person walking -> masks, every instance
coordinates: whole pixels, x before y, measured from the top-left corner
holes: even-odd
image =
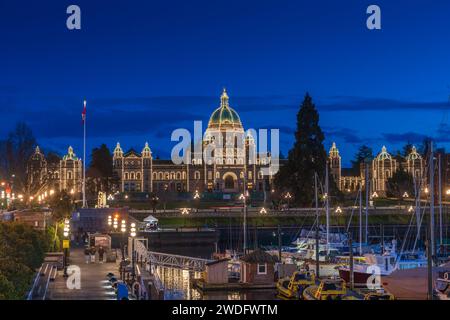
[[[84,250],[85,260],[86,264],[89,264],[90,260],[90,250],[87,246]]]
[[[99,262],[102,263],[103,263],[103,259],[105,251],[103,247],[101,245],[98,250],[99,256]]]
[[[96,259],[96,248],[94,247],[92,247],[90,251],[91,261],[93,263],[95,263]]]

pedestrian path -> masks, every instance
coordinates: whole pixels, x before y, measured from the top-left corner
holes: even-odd
[[[73,288],[73,290],[67,286],[67,278],[63,278],[63,270],[59,271],[55,280],[50,287],[50,292],[47,299],[58,300],[115,300],[116,296],[114,290],[111,286],[106,276],[110,272],[118,276],[118,263],[92,263],[86,264],[84,254],[84,248],[74,248],[70,250],[70,265],[72,265],[80,267],[80,276],[81,284],[80,289]]]

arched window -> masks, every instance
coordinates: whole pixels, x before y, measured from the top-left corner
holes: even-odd
[[[199,180],[200,180],[200,172],[199,171],[195,171],[194,174],[194,179]]]
[[[152,178],[153,180],[157,180],[157,173],[155,172],[152,173]]]
[[[170,178],[169,172],[165,172],[165,174],[164,175],[166,180],[169,180]]]
[[[128,180],[129,178],[129,173],[127,172],[124,173],[125,180]]]
[[[138,172],[136,174],[136,179],[139,180],[141,179],[141,174],[142,173]]]
[[[164,180],[164,177],[163,172],[159,172],[158,174],[159,178],[159,180]]]
[[[216,172],[216,179],[220,179],[220,173],[218,172]]]
[[[59,179],[59,172],[57,171],[55,171],[54,174],[55,179]]]
[[[170,173],[170,178],[171,180],[175,180],[175,173],[173,172]]]
[[[130,180],[134,180],[135,178],[135,174],[136,173],[132,172],[130,174]]]
[[[176,174],[176,178],[177,180],[181,180],[181,172],[177,172]]]
[[[186,173],[184,170],[182,173],[182,179],[186,179]]]
[[[72,179],[72,171],[68,171],[67,174],[67,179],[70,180]]]

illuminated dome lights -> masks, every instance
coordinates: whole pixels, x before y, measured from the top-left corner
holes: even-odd
[[[387,150],[385,146],[383,146],[381,152],[377,155],[376,160],[380,161],[385,160],[392,160],[392,159],[391,155],[387,152]]]
[[[413,161],[422,159],[421,155],[418,153],[415,146],[412,146],[411,151],[408,155],[407,158],[408,161]]]
[[[239,116],[235,110],[229,106],[229,98],[225,89],[224,88],[221,98],[221,102],[220,107],[215,110],[212,114],[209,121],[208,125],[208,129],[218,130],[225,129],[235,129],[244,130]]]

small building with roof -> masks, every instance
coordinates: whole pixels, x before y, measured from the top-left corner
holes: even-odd
[[[273,284],[275,280],[275,265],[278,261],[278,258],[260,249],[257,249],[241,258],[241,276],[240,280],[242,283],[253,284]]]

